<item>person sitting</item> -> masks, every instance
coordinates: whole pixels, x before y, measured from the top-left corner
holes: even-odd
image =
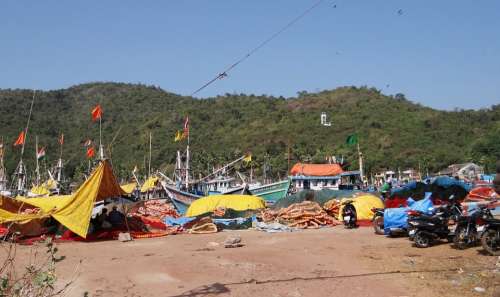
[[[96,225],[95,226],[95,230],[108,229],[112,226],[111,225],[109,222],[107,210],[106,208],[103,208],[101,212],[102,213],[98,215],[95,220]]]
[[[123,225],[125,217],[122,213],[117,210],[117,206],[113,206],[112,209],[113,210],[109,213],[108,218],[109,224],[110,222],[112,226],[115,227]]]

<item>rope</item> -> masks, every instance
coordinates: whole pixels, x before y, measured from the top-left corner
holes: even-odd
[[[319,0],[306,10],[302,13],[293,19],[283,27],[262,42],[256,47],[254,48],[241,58],[229,66],[222,72],[209,81],[192,93],[190,96],[193,96],[217,80],[226,77],[228,72],[247,59],[253,54],[273,40],[297,22],[308,14],[323,2],[325,0]]]

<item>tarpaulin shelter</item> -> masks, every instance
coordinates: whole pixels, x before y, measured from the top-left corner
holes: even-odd
[[[130,183],[129,183],[121,185],[122,190],[127,194],[129,195],[133,193],[133,191],[137,188],[137,184],[136,182],[132,182]]]
[[[57,182],[53,179],[49,179],[42,184],[38,186],[33,186],[31,190],[29,191],[33,194],[43,196],[43,195],[47,196],[50,195],[51,190],[53,190],[57,188]]]
[[[339,190],[323,189],[319,191],[309,190],[303,190],[299,192],[292,195],[287,196],[277,201],[272,207],[272,208],[276,209],[285,208],[295,203],[299,203],[307,200],[316,202],[322,206],[327,202],[333,199],[341,200],[343,198],[350,198],[363,192],[356,190]]]
[[[116,180],[108,161],[104,160],[99,165],[93,172],[89,178],[80,186],[76,192],[70,195],[45,197],[46,198],[28,198],[18,197],[17,199],[27,204],[41,209],[37,214],[25,214],[18,211],[12,212],[0,206],[0,224],[12,222],[19,223],[26,223],[32,220],[44,218],[51,216],[74,233],[85,238],[87,234],[93,207],[95,202],[104,200],[105,198],[118,197],[125,194]]]
[[[341,200],[341,205],[339,211],[339,220],[341,221],[343,220],[342,213],[344,206],[343,202],[344,202],[348,199],[353,201],[352,204],[355,208],[358,221],[371,221],[373,217],[374,213],[373,214],[372,208],[384,208],[384,204],[380,198],[371,194],[362,194],[354,198],[346,198]]]
[[[342,167],[338,164],[310,164],[296,163],[290,171],[290,174],[296,176],[296,175],[313,176],[335,176],[340,174],[343,172]]]
[[[191,203],[186,213],[186,217],[192,217],[211,212],[221,207],[238,211],[253,210],[265,208],[265,201],[261,198],[256,196],[248,195],[212,195],[198,199]]]
[[[408,211],[413,210],[420,211],[428,214],[432,212],[430,209],[434,206],[431,196],[432,193],[428,192],[425,198],[419,201],[415,201],[411,198],[408,199],[408,207],[392,208],[388,208],[384,210],[384,230],[385,234],[390,234],[391,230],[395,228],[399,229],[403,228],[407,228]]]
[[[410,197],[415,200],[420,200],[424,198],[426,192],[429,192],[430,188],[431,187],[427,184],[420,182],[416,181],[412,181],[400,187],[392,188],[391,190],[390,197],[408,198]]]
[[[457,200],[463,200],[471,189],[471,185],[467,184],[462,181],[446,176],[440,176],[433,179],[430,187],[433,194],[433,198],[437,198],[441,200],[448,200],[452,194]]]
[[[145,181],[141,188],[141,192],[144,193],[149,191],[155,188],[156,185],[159,179],[157,178],[159,177],[151,176]]]

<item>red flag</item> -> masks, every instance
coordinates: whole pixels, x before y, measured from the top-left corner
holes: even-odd
[[[183,138],[187,137],[189,134],[189,119],[187,115],[185,121],[184,125]]]
[[[100,104],[99,104],[94,107],[95,108],[91,111],[92,117],[92,121],[95,121],[101,118],[102,114],[102,110]]]
[[[16,146],[23,145],[25,141],[25,131],[22,131],[19,135],[17,139],[13,145]]]
[[[64,135],[65,134],[61,133],[59,140],[60,145],[63,145],[64,143]]]
[[[86,154],[89,159],[93,157],[94,157],[95,153],[94,147],[92,146],[93,147],[88,147],[87,150]]]

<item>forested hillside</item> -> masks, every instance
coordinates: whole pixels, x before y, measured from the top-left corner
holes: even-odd
[[[61,132],[65,134],[64,158],[67,162],[67,174],[71,176],[85,169],[87,162],[82,142],[88,138],[98,141],[99,125],[91,121],[90,111],[99,102],[103,109],[103,132],[107,155],[111,157],[115,170],[124,178],[136,164],[144,173],[150,130],[153,136],[152,162],[154,168],[164,170],[170,174],[175,160],[175,151],[185,146],[185,141],[173,143],[175,131],[182,129],[185,116],[189,116],[193,166],[196,172],[206,173],[209,168],[251,151],[253,156],[253,164],[257,174],[261,174],[265,163],[273,177],[285,177],[287,169],[287,151],[290,146],[291,162],[324,162],[326,155],[344,156],[355,169],[357,164],[355,147],[345,145],[346,136],[357,132],[368,173],[384,168],[420,168],[432,172],[454,162],[475,161],[493,171],[494,161],[500,158],[500,104],[484,110],[439,111],[410,102],[401,94],[394,97],[385,95],[373,88],[344,87],[318,93],[299,92],[298,98],[291,98],[228,94],[214,98],[200,99],[180,96],[151,86],[115,83],[91,83],[60,90],[37,92],[26,146],[25,159],[29,168],[34,168],[34,136],[38,134],[41,145],[47,147],[47,162],[52,164],[58,157],[58,137]],[[25,125],[33,92],[29,90],[5,90],[0,90],[0,135],[5,143],[6,167],[11,174],[19,158],[19,150],[11,145]],[[326,112],[332,125],[327,127],[320,125],[320,112]]]

